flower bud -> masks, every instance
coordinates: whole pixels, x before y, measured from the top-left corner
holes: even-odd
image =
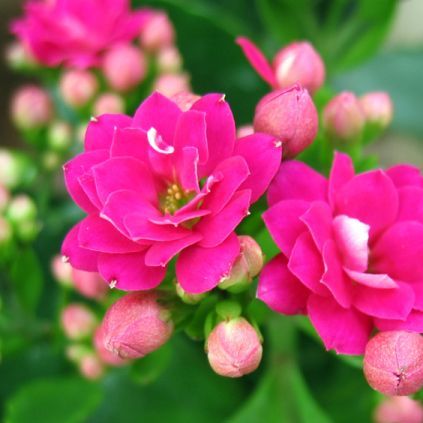
[[[196,101],[200,99],[201,97],[195,94],[188,91],[184,92],[180,92],[172,96],[171,95],[171,100],[177,104],[179,108],[183,111],[188,111]]]
[[[66,335],[69,339],[78,340],[82,339],[92,334],[97,324],[96,318],[92,311],[89,308],[82,304],[75,303],[69,305],[64,309],[62,310],[61,319],[61,324]]]
[[[263,267],[264,261],[263,253],[259,245],[252,237],[243,235],[238,237],[240,244],[241,250],[241,254],[245,257],[248,267],[249,274],[251,278],[257,276]]]
[[[95,102],[93,108],[93,112],[95,116],[106,114],[113,114],[124,113],[125,109],[125,105],[124,101],[122,97],[116,94],[112,93],[105,93],[98,97]]]
[[[157,57],[157,65],[159,73],[171,73],[180,71],[182,67],[182,59],[180,54],[177,48],[173,46],[169,46],[162,49],[158,52]]]
[[[363,371],[370,386],[374,389],[386,395],[409,395],[415,392],[421,388],[423,384],[423,339],[419,334],[402,331],[380,332],[370,340],[367,345],[365,351]]]
[[[98,356],[97,357],[94,353],[90,353],[83,356],[79,362],[79,368],[81,375],[90,380],[97,380],[103,376],[104,372],[104,367]]]
[[[55,151],[47,151],[42,154],[41,161],[41,163],[43,167],[46,171],[53,171],[59,168],[63,163],[63,161],[59,153]]]
[[[312,94],[323,85],[325,77],[325,66],[320,56],[311,44],[307,42],[294,42],[279,51],[274,58],[273,65],[276,80],[279,88],[287,88],[296,83],[300,84]]]
[[[95,332],[94,339],[93,339],[95,350],[102,362],[112,366],[121,366],[129,362],[127,360],[123,359],[106,349],[104,345],[104,334],[103,327],[104,326],[100,325]]]
[[[66,347],[65,354],[68,359],[73,362],[78,363],[79,363],[82,358],[86,355],[93,352],[86,345],[82,344],[71,344]]]
[[[62,76],[59,83],[60,92],[65,102],[71,106],[77,108],[86,105],[94,96],[98,88],[98,84],[97,80],[93,74],[86,70],[66,70]]]
[[[254,133],[254,127],[251,125],[242,125],[244,126],[240,126],[237,130],[237,138],[242,138],[246,136],[250,135]]]
[[[105,54],[103,59],[102,68],[105,77],[111,88],[121,92],[126,92],[140,83],[145,77],[147,69],[146,60],[141,50],[133,45],[127,44],[122,44],[111,48]]]
[[[382,128],[386,128],[391,122],[393,117],[393,104],[391,99],[389,95],[385,92],[371,92],[360,97],[359,101],[367,123],[373,124],[378,126]]]
[[[127,358],[131,359],[140,358],[162,346],[171,336],[173,329],[168,310],[158,302],[157,294],[150,292],[135,292],[126,295],[121,298],[110,307],[105,316],[102,324],[104,332],[104,342],[105,348],[122,358]]]
[[[190,89],[189,79],[186,74],[163,74],[155,80],[154,90],[170,98],[182,92],[189,92],[191,88]]]
[[[255,132],[261,132],[269,134],[275,137],[283,143],[283,154],[284,158],[293,158],[310,145],[316,136],[318,128],[318,116],[316,108],[310,96],[307,91],[298,85],[295,85],[287,89],[275,91],[271,92],[261,99],[256,108],[254,119],[254,128]]]
[[[346,142],[352,142],[358,139],[361,135],[364,127],[365,119],[360,103],[355,94],[348,92],[342,92],[332,99],[326,106],[323,113],[323,122],[324,128],[329,136],[335,141]]]
[[[172,45],[174,42],[175,35],[173,26],[166,14],[162,12],[155,12],[149,17],[142,30],[140,37],[140,42],[143,47],[150,51],[156,51]]]
[[[63,121],[57,121],[52,123],[48,130],[47,136],[48,144],[50,148],[56,151],[65,151],[71,147],[72,141],[72,130],[71,126],[67,123]]]
[[[385,399],[377,408],[375,414],[375,423],[423,423],[423,407],[419,402],[405,396],[394,396]]]
[[[53,275],[57,282],[64,286],[72,286],[72,268],[70,264],[64,260],[63,256],[57,255],[52,258],[51,264],[51,270]]]
[[[71,269],[71,279],[73,283],[75,290],[85,297],[97,300],[102,300],[106,295],[108,291],[108,286],[103,279],[98,273],[94,272],[89,272],[72,268]]]
[[[245,318],[237,318],[227,321],[222,321],[214,328],[207,339],[206,348],[209,362],[212,368],[217,374],[228,377],[240,377],[254,371],[260,363],[262,355],[262,348],[259,336],[251,324]]]
[[[29,66],[33,66],[37,63],[28,48],[24,44],[19,41],[14,41],[8,45],[6,49],[5,56],[7,62],[10,67],[14,69],[22,69]]]
[[[35,204],[29,196],[21,194],[11,200],[8,208],[6,213],[8,218],[14,225],[18,226],[23,223],[29,221],[33,221],[36,219],[37,211]]]
[[[0,213],[4,212],[6,209],[9,203],[10,199],[10,194],[7,188],[0,184]]]
[[[12,99],[11,109],[12,119],[18,128],[25,130],[33,129],[45,126],[51,119],[53,114],[53,106],[50,97],[46,91],[34,85],[26,85],[19,89],[14,95]]]
[[[30,161],[24,155],[5,149],[0,149],[0,184],[9,189],[13,189],[24,183],[32,180],[35,174],[35,169]]]
[[[196,304],[204,299],[207,295],[207,293],[197,294],[192,294],[185,291],[179,283],[176,283],[176,292],[183,302],[187,304],[192,304],[190,305]]]
[[[1,216],[0,217],[0,247],[7,245],[11,240],[13,235],[12,227],[11,226],[9,222]]]

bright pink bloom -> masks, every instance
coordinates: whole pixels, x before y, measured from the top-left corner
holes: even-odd
[[[209,94],[196,101],[189,111],[182,112],[174,102],[155,92],[142,103],[133,118],[122,115],[104,115],[91,122],[86,133],[85,152],[71,160],[64,167],[67,188],[73,199],[89,215],[69,232],[62,247],[62,253],[69,258],[73,267],[89,271],[98,271],[111,285],[123,290],[146,290],[156,287],[164,278],[168,262],[177,255],[176,276],[183,289],[190,293],[200,293],[213,289],[227,274],[240,252],[240,245],[234,230],[248,212],[249,207],[264,193],[280,165],[281,151],[273,137],[261,133],[235,140],[235,125],[230,108],[221,94]]]
[[[274,89],[282,89],[287,88],[294,84],[299,83],[311,93],[313,93],[323,85],[325,77],[325,66],[320,56],[311,44],[307,42],[295,42],[290,44],[278,51],[271,65],[261,51],[249,40],[241,36],[237,40],[249,62],[259,75]]]
[[[406,396],[394,396],[386,398],[383,402],[379,404],[375,412],[374,417],[375,423],[423,423],[423,408],[419,401],[414,400]]]
[[[13,23],[12,30],[22,42],[30,47],[32,53],[39,62],[47,66],[57,66],[62,64],[79,68],[86,68],[100,65],[100,55],[112,45],[133,40],[140,34],[143,24],[151,12],[147,11],[130,11],[129,0],[58,0],[50,2],[39,0],[30,0],[25,7],[25,16]]]
[[[350,156],[336,153],[329,180],[301,162],[291,161],[283,163],[268,192],[269,209],[263,215],[267,227],[282,253],[271,260],[262,272],[257,295],[275,311],[287,314],[306,313],[328,349],[347,354],[361,354],[374,327],[380,330],[395,330],[423,331],[423,204],[423,178],[418,168],[407,165],[394,166],[386,171],[379,169],[355,175]]]

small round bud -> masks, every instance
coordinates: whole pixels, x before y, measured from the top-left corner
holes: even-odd
[[[373,124],[378,126],[382,128],[386,128],[391,122],[393,117],[393,104],[391,99],[389,95],[385,92],[371,92],[360,97],[359,101],[367,123]]]
[[[162,12],[153,12],[150,16],[145,24],[140,36],[140,44],[146,49],[150,51],[156,51],[172,45],[174,42],[175,35],[173,26],[166,14]]]
[[[419,402],[405,396],[394,396],[385,399],[376,409],[374,419],[376,423],[423,423],[423,407]]]
[[[51,171],[55,170],[60,167],[63,162],[63,161],[59,153],[55,151],[47,151],[42,155],[41,159],[41,163],[44,169],[48,171]]]
[[[0,217],[0,247],[7,245],[11,240],[13,235],[13,231],[11,226],[9,222],[1,216]]]
[[[310,96],[307,91],[298,85],[295,85],[290,88],[271,92],[261,99],[256,108],[254,119],[254,128],[255,132],[261,132],[269,134],[275,137],[283,143],[283,154],[284,158],[293,158],[310,145],[313,141],[317,134],[318,126],[318,116],[316,108]]]
[[[71,126],[67,123],[63,121],[56,121],[51,124],[48,130],[47,137],[49,147],[54,150],[60,152],[65,151],[71,147],[72,141],[72,130]]]
[[[367,345],[365,351],[363,371],[370,386],[374,389],[386,395],[409,395],[420,389],[423,385],[423,339],[419,334],[402,331],[380,332],[370,340]]]
[[[102,363],[98,357],[93,353],[87,354],[83,356],[79,362],[79,368],[81,375],[90,380],[97,380],[103,376],[104,372],[104,367]]]
[[[190,110],[190,109],[195,102],[201,98],[201,97],[188,91],[186,92],[180,92],[172,96],[171,95],[171,100],[176,103],[181,110],[185,112],[186,111]]]
[[[18,41],[14,41],[8,45],[6,49],[5,56],[7,62],[10,67],[14,69],[23,69],[23,68],[36,65],[36,62],[29,50],[24,44]]]
[[[5,149],[0,149],[0,185],[1,185],[9,189],[13,189],[24,183],[32,180],[35,174],[35,169],[29,159],[19,153]]]
[[[189,79],[186,74],[163,74],[156,79],[154,86],[154,90],[170,98],[180,93],[185,92],[189,92],[191,88],[190,89]]]
[[[187,293],[182,287],[179,283],[176,283],[176,292],[179,297],[184,303],[194,305],[192,304],[196,304],[204,299],[207,295],[207,293],[197,294],[195,294]]]
[[[326,106],[323,113],[323,122],[324,128],[333,141],[348,142],[352,142],[358,139],[361,135],[364,127],[365,119],[363,112],[358,99],[352,92],[342,92],[332,99]]]
[[[97,323],[96,317],[89,308],[82,304],[75,303],[69,305],[64,309],[62,310],[61,319],[61,323],[66,336],[70,339],[75,340],[79,340],[87,337],[93,333]]]
[[[93,112],[95,116],[99,116],[105,114],[114,114],[123,113],[125,110],[125,103],[123,98],[117,94],[111,93],[105,93],[98,97],[95,102],[93,108]]]
[[[60,92],[65,102],[71,106],[77,108],[84,106],[93,98],[98,89],[98,84],[97,80],[93,74],[86,70],[67,70],[61,77],[59,84]]]
[[[42,127],[48,124],[52,117],[53,113],[53,106],[50,97],[46,91],[35,85],[27,85],[20,88],[14,95],[12,99],[11,109],[12,119],[18,128],[24,130],[28,130]]]
[[[162,49],[157,53],[157,65],[159,73],[171,73],[180,71],[182,67],[182,59],[180,54],[177,48],[173,46],[169,46]]]
[[[0,213],[4,212],[6,209],[9,203],[10,199],[10,194],[8,189],[2,185],[0,183]]]
[[[89,272],[72,268],[71,269],[71,279],[73,282],[74,287],[76,291],[85,297],[97,300],[102,300],[106,295],[109,289],[107,284],[99,274],[95,272]]]
[[[228,275],[222,279],[218,286],[222,289],[227,290],[233,293],[238,293],[246,290],[252,281],[252,279],[249,274],[249,269],[248,264],[243,254],[241,254],[236,260],[233,265]]]
[[[312,94],[323,85],[325,77],[325,66],[320,56],[311,44],[307,42],[294,42],[279,51],[274,58],[273,65],[275,75],[279,88],[287,88],[296,83],[300,84]]]
[[[263,253],[260,246],[252,237],[243,235],[238,237],[240,243],[241,249],[241,253],[245,258],[248,265],[248,269],[250,277],[254,277],[258,275],[262,268],[264,263]]]
[[[7,210],[7,216],[13,224],[18,225],[24,222],[29,221],[33,221],[36,219],[37,211],[35,204],[31,198],[24,194],[20,194],[12,199]]]
[[[105,348],[122,358],[134,359],[143,357],[162,346],[171,336],[173,329],[173,325],[170,319],[169,312],[165,307],[158,302],[157,294],[150,292],[135,292],[126,295],[113,304],[108,310],[105,316],[102,324],[104,333],[104,342]]]
[[[251,135],[254,133],[254,129],[253,125],[242,125],[244,126],[240,126],[237,130],[237,138],[242,138],[246,136]]]
[[[53,275],[57,282],[64,286],[68,286],[68,287],[72,286],[72,268],[70,264],[64,260],[63,256],[57,255],[52,258],[51,264],[51,270]]]
[[[104,326],[100,325],[95,332],[93,341],[96,352],[103,363],[113,366],[121,366],[129,362],[127,360],[123,359],[106,349],[104,345],[104,334],[103,327]]]
[[[123,44],[110,48],[105,54],[103,58],[102,69],[106,79],[111,88],[121,92],[126,92],[139,84],[145,77],[147,69],[146,60],[141,50],[138,48],[129,44]]]

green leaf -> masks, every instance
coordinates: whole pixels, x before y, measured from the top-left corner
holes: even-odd
[[[101,388],[97,385],[81,379],[64,378],[49,379],[36,381],[24,386],[15,396],[11,398],[7,404],[6,411],[5,423],[76,423],[83,423],[101,400]]]

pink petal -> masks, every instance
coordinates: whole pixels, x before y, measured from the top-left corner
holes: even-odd
[[[386,170],[387,175],[390,177],[396,187],[399,188],[407,186],[418,186],[423,187],[423,177],[419,168],[411,165],[402,164],[394,166]]]
[[[243,157],[246,161],[251,174],[242,185],[241,189],[252,189],[252,202],[256,201],[263,195],[279,168],[282,156],[282,150],[281,143],[276,141],[274,137],[266,134],[262,134],[256,133],[237,140],[234,153]]]
[[[307,201],[317,201],[319,200],[326,201],[327,187],[327,181],[324,177],[307,165],[301,162],[289,160],[282,163],[279,170],[269,188],[268,193],[268,203],[271,206],[282,200],[293,199],[297,199]]]
[[[296,241],[300,234],[306,231],[306,227],[299,217],[305,213],[310,208],[310,203],[300,200],[286,200],[275,204],[263,213],[262,217],[273,239],[284,255],[288,257]]]
[[[324,272],[324,268],[322,258],[313,241],[312,236],[307,232],[302,233],[296,241],[289,258],[288,267],[291,273],[299,279],[307,288],[316,293],[323,295],[328,295],[328,292],[325,286],[320,282]]]
[[[180,154],[178,162],[178,168],[177,172],[179,177],[180,185],[181,183],[183,189],[188,192],[194,192],[198,193],[200,191],[199,186],[198,179],[198,164],[199,160],[197,148],[193,147],[184,147]]]
[[[175,255],[179,253],[186,248],[196,243],[202,239],[202,235],[197,233],[192,233],[186,237],[174,241],[162,242],[157,242],[151,246],[147,252],[145,259],[146,266],[165,266]]]
[[[410,221],[405,222],[398,222],[387,230],[379,239],[372,250],[372,255],[371,264],[375,272],[380,273],[387,273],[390,277],[404,281],[411,282],[418,282],[423,280],[423,224],[418,222]]]
[[[397,220],[399,221],[416,220],[423,224],[423,188],[412,186],[406,186],[398,190],[399,200],[399,210]]]
[[[91,169],[79,177],[78,176],[78,181],[82,189],[92,204],[95,206],[96,210],[101,210],[102,206],[98,196],[92,169]]]
[[[223,278],[228,275],[234,262],[238,256],[240,251],[240,247],[238,239],[235,234],[231,234],[226,240],[217,246],[212,248],[204,248],[196,245],[183,250],[180,254],[176,263],[176,274],[177,280],[185,291],[193,294],[206,292],[216,287]]]
[[[362,285],[370,288],[381,289],[390,289],[398,287],[397,283],[386,274],[378,274],[364,273],[357,271],[351,270],[344,267],[344,270],[351,279],[355,282]]]
[[[123,129],[117,129],[115,132],[111,149],[111,157],[121,157],[123,156],[132,157],[148,164],[148,150],[149,146],[148,141],[147,134],[144,130],[137,128],[125,128]]]
[[[273,87],[277,85],[273,70],[269,63],[263,54],[251,41],[244,37],[238,37],[236,40],[237,44],[240,45],[246,57],[252,66],[256,71],[267,83]]]
[[[397,215],[398,209],[398,195],[394,185],[388,176],[382,170],[376,170],[357,175],[342,187],[338,192],[336,199],[336,203],[338,212],[356,218],[370,226],[370,236],[373,237],[379,233],[385,228],[394,222]]]
[[[345,309],[340,306],[330,297],[323,297],[316,295],[311,295],[308,302],[308,314],[313,325],[322,339],[327,350],[333,349],[340,354],[359,355],[363,353],[372,329],[372,324],[371,319],[357,311],[353,308]]]
[[[87,153],[83,153],[77,156],[63,166],[66,187],[71,197],[79,207],[88,213],[98,211],[94,204],[90,200],[80,185],[79,178],[87,172],[94,166],[107,160],[109,153],[105,150],[98,150]]]
[[[412,284],[410,284],[410,286],[413,290],[415,294],[415,300],[413,308],[419,310],[419,311],[423,311],[423,282],[415,282]]]
[[[306,310],[307,302],[310,292],[305,286],[296,279],[288,269],[286,259],[281,253],[266,264],[260,275],[257,293],[257,297],[264,302],[273,310],[277,312],[290,315],[295,314],[303,314]]]
[[[348,268],[360,272],[366,271],[368,266],[369,252],[368,244],[370,227],[362,222],[354,218],[351,218],[345,215],[338,215],[333,221],[333,228],[334,238],[341,255],[343,264]]]
[[[154,217],[149,218],[149,221],[155,224],[160,225],[167,225],[178,226],[184,223],[189,223],[190,220],[192,220],[211,214],[210,210],[206,210],[198,209],[200,210],[187,211],[183,213],[176,215],[167,214],[163,215],[159,215]]]
[[[333,206],[334,208],[336,195],[338,190],[350,180],[354,177],[355,173],[354,169],[354,165],[351,158],[346,154],[335,151],[334,158],[329,178],[328,193],[329,202],[332,208]]]
[[[406,320],[382,319],[374,319],[375,326],[380,330],[383,331],[402,330],[421,333],[423,332],[423,312],[415,310],[412,310],[408,316]]]
[[[126,291],[148,290],[157,287],[165,277],[166,271],[166,267],[150,267],[145,265],[145,258],[146,252],[140,252],[129,254],[100,254],[98,260],[98,270],[102,277],[110,284],[118,289]]]
[[[209,248],[214,247],[223,242],[233,231],[236,227],[247,214],[250,205],[251,193],[250,189],[236,192],[230,202],[216,215],[210,215],[203,218],[200,221],[195,227],[195,231],[201,233],[203,237],[199,245],[202,247]]]
[[[68,232],[62,244],[61,251],[62,256],[66,258],[73,267],[80,270],[95,272],[97,271],[97,261],[98,253],[93,251],[88,250],[81,247],[79,243],[78,236],[80,225],[80,223],[78,223]]]

